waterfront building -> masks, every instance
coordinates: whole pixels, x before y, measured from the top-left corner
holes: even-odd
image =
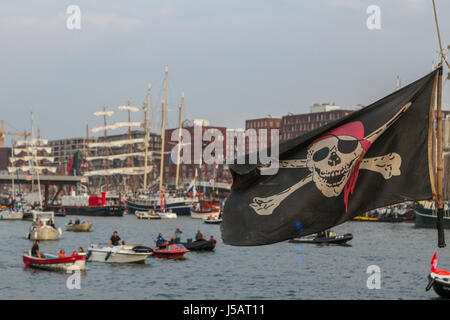
[[[288,140],[325,125],[330,122],[346,116],[355,111],[351,110],[346,110],[334,105],[324,104],[316,104],[311,107],[311,113],[301,114],[289,114],[282,117],[281,122],[280,140],[283,141]]]

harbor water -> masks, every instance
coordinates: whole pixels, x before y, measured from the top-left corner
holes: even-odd
[[[219,225],[208,225],[199,220],[186,217],[170,220],[138,220],[133,214],[122,217],[79,217],[93,222],[93,230],[88,233],[65,232],[63,225],[75,216],[56,217],[56,224],[63,229],[62,240],[40,243],[41,252],[54,253],[61,248],[69,254],[80,246],[87,249],[90,243],[107,244],[113,231],[117,230],[121,238],[129,244],[142,244],[153,247],[153,240],[160,231],[167,240],[178,226],[183,232],[182,241],[193,237],[199,229],[208,239],[211,234],[219,241],[214,252],[188,252],[183,260],[172,260],[149,257],[144,264],[126,264],[88,263],[86,271],[81,273],[80,289],[69,289],[66,283],[71,274],[31,269],[25,269],[21,255],[31,249],[32,242],[24,238],[31,223],[27,221],[0,221],[0,238],[2,242],[0,258],[0,299],[231,299],[437,299],[433,290],[425,291],[432,255],[436,249],[437,233],[434,229],[416,229],[412,223],[398,223],[348,222],[335,228],[336,234],[352,233],[354,237],[347,246],[283,243],[253,247],[235,247],[222,244]],[[368,289],[367,281],[371,274],[367,274],[367,268],[373,264],[380,268],[381,289]],[[438,268],[450,268],[450,256],[443,250],[438,253]],[[447,231],[446,243],[450,242]]]

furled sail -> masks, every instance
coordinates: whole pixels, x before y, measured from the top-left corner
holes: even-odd
[[[113,124],[105,126],[92,128],[91,131],[95,133],[96,132],[107,130],[114,130],[123,127],[143,127],[144,125],[144,123],[140,122],[117,122]]]
[[[36,138],[37,139],[27,140],[20,140],[16,142],[17,146],[33,146],[39,144],[37,143],[41,143],[43,145],[47,145],[48,143],[48,139]]]
[[[97,111],[99,112],[95,112],[94,115],[97,116],[101,116],[105,115],[110,116],[114,115],[115,112],[113,111]]]
[[[126,167],[122,168],[117,168],[109,169],[97,170],[86,172],[85,171],[84,176],[88,177],[91,176],[109,176],[117,174],[126,175],[140,175],[144,174],[145,171],[144,167]],[[147,168],[147,172],[151,172],[152,168]]]
[[[114,160],[118,159],[121,160],[125,160],[130,157],[144,157],[146,153],[142,152],[136,152],[134,153],[130,153],[113,155],[103,156],[97,156],[87,157],[85,158],[87,161],[104,160],[102,159]]]
[[[135,139],[130,139],[122,140],[107,142],[102,142],[90,143],[89,146],[90,148],[103,147],[120,147],[124,145],[131,144],[140,143],[144,143],[144,138],[137,138]]]
[[[43,147],[37,146],[35,147],[17,148],[14,149],[14,155],[18,155],[22,153],[23,152],[31,153],[35,150],[36,151],[44,151],[49,154],[51,153],[51,147]]]
[[[8,167],[8,171],[11,173],[15,172],[20,171],[26,172],[37,171],[40,173],[41,173],[45,170],[50,171],[48,172],[56,173],[57,168],[56,167],[38,166],[22,166],[20,167]]]
[[[21,160],[24,161],[31,161],[31,160],[35,162],[46,160],[50,162],[54,162],[54,157],[40,156],[24,156],[22,157],[10,157],[10,161],[12,162],[16,162]]]
[[[132,112],[138,112],[139,110],[139,108],[138,107],[130,106],[119,106],[118,109],[121,110],[125,110],[129,111],[128,110]]]

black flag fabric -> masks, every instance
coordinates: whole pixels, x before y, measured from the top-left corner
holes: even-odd
[[[234,164],[229,167],[234,178],[231,193],[226,200],[221,227],[222,237],[225,244],[236,245],[264,245],[318,232],[342,223],[369,210],[410,200],[430,199],[433,195],[431,160],[431,140],[430,107],[437,74],[437,69],[421,79],[360,110],[329,124],[279,145],[279,171],[272,175],[263,175],[264,164]]]

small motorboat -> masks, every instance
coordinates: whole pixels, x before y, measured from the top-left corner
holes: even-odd
[[[288,242],[293,243],[304,243],[325,244],[344,244],[349,241],[353,239],[353,235],[349,233],[343,235],[329,236],[319,236],[315,235],[302,237],[289,240]]]
[[[62,232],[61,228],[58,228],[50,224],[50,219],[54,222],[54,214],[52,211],[48,212],[32,210],[33,216],[33,222],[28,233],[26,235],[26,239],[33,240],[58,240],[62,237]]]
[[[429,275],[429,282],[426,288],[426,291],[429,291],[432,287],[434,290],[440,297],[448,299],[450,298],[450,271],[444,270],[437,270],[437,253],[436,251],[431,261],[431,271]]]
[[[215,240],[209,240],[201,239],[203,240],[192,241],[192,239],[187,239],[187,242],[183,243],[182,243],[186,248],[187,249],[191,251],[210,251],[214,250],[217,243],[217,241]]]
[[[179,243],[175,244],[170,244],[163,248],[157,248],[153,249],[153,256],[159,258],[168,258],[179,259],[184,258],[184,254],[190,251],[186,248],[185,248],[183,244]]]
[[[81,223],[77,223],[79,224],[73,223],[67,223],[65,226],[67,231],[80,232],[89,232],[92,226],[92,223],[88,221],[84,221]]]
[[[16,211],[9,209],[7,209],[0,212],[0,219],[3,220],[22,220],[23,218],[23,212],[21,211]]]
[[[141,211],[137,210],[136,209],[135,214],[138,219],[151,219],[149,220],[156,219],[161,219],[161,215],[160,217],[154,210],[145,211]]]
[[[28,267],[47,270],[66,271],[80,271],[85,270],[86,260],[86,253],[79,253],[75,256],[71,256],[63,258],[58,257],[60,256],[49,254],[45,254],[46,258],[40,258],[32,256],[30,252],[26,255],[23,255],[23,261],[27,269]]]
[[[121,245],[113,247],[101,247],[97,245],[91,244],[88,249],[87,260],[90,262],[97,262],[120,263],[143,263],[146,258],[152,254],[152,249],[148,247],[141,245]]]
[[[177,218],[177,214],[172,212],[168,212],[158,211],[157,214],[158,215],[163,219],[175,219]]]
[[[208,217],[203,219],[204,223],[209,224],[220,224],[222,221],[221,213],[217,216],[208,216]]]

